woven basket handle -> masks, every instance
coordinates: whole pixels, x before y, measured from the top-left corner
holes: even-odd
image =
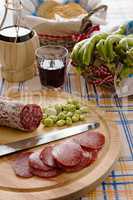
[[[89,29],[88,28],[92,26],[92,21],[91,23],[90,16],[91,16],[96,13],[100,11],[100,10],[104,10],[106,12],[108,8],[108,6],[106,5],[102,5],[94,9],[89,11],[88,15],[83,18],[81,23],[80,32],[81,33],[87,32],[85,31]]]

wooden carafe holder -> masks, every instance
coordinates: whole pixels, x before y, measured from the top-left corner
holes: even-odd
[[[9,82],[18,82],[27,80],[33,78],[36,73],[35,58],[35,50],[40,46],[39,44],[39,40],[37,35],[36,32],[26,27],[19,26],[19,22],[21,14],[19,15],[15,25],[10,26],[2,28],[1,28],[0,33],[0,55],[1,73],[2,77]],[[5,14],[1,23],[0,27],[2,27],[6,18],[8,10],[19,11],[21,12],[22,6],[21,1],[17,1],[20,3],[15,6],[10,3],[10,1],[6,1],[5,8]]]

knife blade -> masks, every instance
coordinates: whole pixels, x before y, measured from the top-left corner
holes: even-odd
[[[55,141],[63,139],[69,137],[79,134],[88,130],[94,129],[99,127],[101,125],[97,122],[91,122],[93,123],[89,123],[72,127],[68,128],[53,132],[51,132],[47,134],[40,134],[36,136],[30,137],[30,138],[17,141],[9,143],[2,145],[0,145],[0,157],[3,156],[14,153],[20,151],[28,149],[39,146],[43,144],[46,144]]]

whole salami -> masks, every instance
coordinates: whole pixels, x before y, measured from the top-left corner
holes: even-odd
[[[24,131],[30,132],[36,129],[39,125],[41,121],[43,115],[42,112],[41,107],[35,104],[25,104],[7,99],[0,98],[0,126],[5,126],[17,129]]]

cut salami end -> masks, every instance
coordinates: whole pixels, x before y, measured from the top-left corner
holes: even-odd
[[[13,167],[14,171],[17,176],[28,178],[28,177],[32,177],[32,173],[30,171],[29,160],[29,156],[33,153],[31,152],[24,152],[26,153],[21,153],[15,161],[14,160]]]
[[[30,167],[34,168],[35,169],[44,170],[42,171],[47,171],[51,170],[51,167],[48,166],[43,163],[40,158],[40,152],[36,152],[32,153],[29,157],[29,161]]]
[[[77,144],[73,142],[65,142],[63,143],[62,143],[58,145],[56,145],[53,149],[52,153],[54,158],[55,158],[56,162],[59,162],[61,165],[66,166],[71,166],[69,167],[77,165],[80,161],[83,155],[82,154],[82,149],[79,144]]]
[[[5,126],[17,129],[24,131],[30,132],[36,129],[39,125],[43,116],[42,112],[41,107],[35,104],[29,104],[25,105],[25,104],[7,99],[0,99],[0,126]]]
[[[37,169],[31,168],[31,172],[33,175],[38,176],[44,178],[51,178],[59,175],[60,173],[60,171],[56,169],[51,170],[47,171],[45,171]]]
[[[105,138],[104,135],[98,132],[86,132],[82,133],[82,135],[77,136],[79,137],[75,137],[73,138],[74,142],[75,142],[81,145],[82,148],[83,146],[83,148],[91,150],[91,149],[93,150],[97,150],[101,149],[105,142]]]
[[[40,154],[40,158],[44,164],[50,167],[56,168],[57,166],[54,158],[52,154],[53,146],[48,146],[44,148]]]
[[[42,111],[40,107],[41,106],[39,106],[35,104],[29,104],[25,106],[24,107],[21,112],[20,115],[20,121],[22,125],[25,130],[32,131],[36,129],[39,125],[41,120],[42,120],[42,115],[43,117]]]

